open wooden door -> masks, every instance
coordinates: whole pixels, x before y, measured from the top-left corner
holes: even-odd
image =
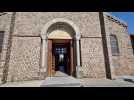
[[[54,48],[52,51],[52,67],[51,71],[52,70],[51,74],[53,75],[51,76],[54,76],[56,71],[55,68],[56,67],[55,64],[55,59]]]
[[[70,75],[74,76],[73,75],[74,71],[74,60],[73,47],[73,40],[70,40]]]
[[[66,72],[69,76],[70,75],[74,76],[75,71],[74,62],[75,62],[74,59],[74,47],[73,40],[62,40],[62,42],[51,42],[53,41],[49,39],[48,42],[48,76],[50,77],[54,76],[57,70],[57,68],[59,65],[57,56],[55,55],[55,51],[57,47],[59,50],[59,47],[61,52],[61,49],[65,48],[67,49],[67,53],[65,58],[67,59],[64,61],[67,61],[63,64],[65,64],[65,74]]]
[[[48,76],[52,77],[50,76],[52,76],[51,72],[52,74],[52,40],[48,40]]]

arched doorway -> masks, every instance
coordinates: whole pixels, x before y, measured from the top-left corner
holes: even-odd
[[[47,32],[48,34],[48,64],[47,63],[48,69],[47,68],[48,74],[48,76],[56,76],[57,71],[58,72],[63,73],[69,75],[75,75],[76,69],[74,66],[76,65],[76,62],[74,58],[76,58],[75,49],[76,49],[75,42],[73,41],[75,33],[74,29],[71,26],[64,22],[57,22],[55,23],[49,27]]]
[[[75,24],[68,20],[60,18],[56,19],[55,19],[47,23],[45,27],[43,29],[41,34],[42,40],[42,60],[41,67],[45,69],[43,70],[47,72],[47,76],[54,76],[56,72],[57,71],[61,71],[69,75],[77,76],[78,78],[78,74],[80,65],[80,55],[79,46],[80,34],[78,29],[75,25]]]

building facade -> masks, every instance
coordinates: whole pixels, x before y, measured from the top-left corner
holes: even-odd
[[[12,81],[18,81],[33,80],[44,79],[49,76],[50,77],[55,76],[56,72],[59,71],[78,78],[108,78],[113,79],[119,76],[126,75],[134,75],[134,58],[133,51],[129,34],[128,35],[127,25],[125,22],[113,16],[108,13],[94,12],[1,12],[0,15],[0,77],[2,82]]]

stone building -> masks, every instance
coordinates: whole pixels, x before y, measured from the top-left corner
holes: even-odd
[[[12,81],[18,81],[33,80],[44,79],[49,76],[54,77],[58,71],[62,72],[74,77],[79,78],[105,78],[114,79],[119,76],[126,75],[134,75],[134,58],[133,51],[129,34],[128,35],[127,25],[125,22],[113,16],[108,13],[96,12],[0,12],[0,77],[2,82]]]

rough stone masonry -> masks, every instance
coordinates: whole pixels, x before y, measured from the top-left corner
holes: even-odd
[[[42,69],[41,62],[42,64],[42,42],[41,33],[45,25],[53,20],[58,18],[68,20],[68,22],[73,22],[79,30],[80,36],[80,62],[79,75],[83,78],[106,78],[110,73],[112,79],[113,79],[119,76],[126,75],[134,75],[134,58],[133,51],[130,39],[127,28],[128,27],[126,23],[113,16],[108,13],[102,13],[104,21],[100,17],[100,12],[0,12],[0,34],[4,34],[4,38],[0,37],[0,65],[0,75],[1,81],[11,81],[11,82],[15,81],[34,80],[38,80],[43,78],[45,79],[46,72],[41,73]],[[110,37],[112,35],[116,36],[118,44],[119,53],[116,55],[112,55],[112,49]],[[105,54],[105,49],[107,52],[107,56]],[[102,33],[104,28],[104,34]],[[109,73],[107,70],[105,69],[109,69]],[[73,23],[71,27],[73,28]],[[108,62],[106,57],[108,57]],[[104,26],[102,23],[104,22]],[[102,40],[105,39],[105,41]],[[46,34],[48,33],[43,33]]]

